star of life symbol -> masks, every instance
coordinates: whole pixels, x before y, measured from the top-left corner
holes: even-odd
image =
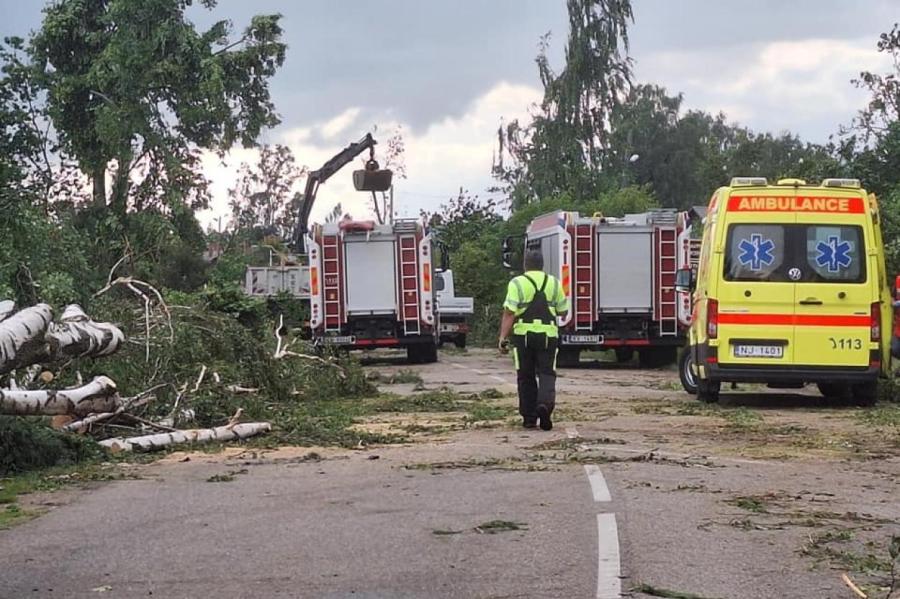
[[[839,272],[841,268],[848,268],[852,262],[850,254],[852,250],[850,242],[841,240],[836,236],[830,236],[827,242],[818,242],[816,249],[818,253],[816,260],[817,265],[821,267],[826,267],[828,271],[834,273]]]
[[[741,252],[738,258],[742,266],[747,267],[754,271],[762,270],[763,266],[769,266],[773,263],[775,258],[772,252],[775,248],[774,242],[770,239],[763,239],[762,234],[751,234],[750,239],[742,239],[738,247]]]

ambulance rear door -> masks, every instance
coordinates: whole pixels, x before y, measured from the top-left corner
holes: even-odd
[[[867,234],[868,225],[864,199],[857,197],[839,204],[848,210],[844,212],[799,212],[792,236],[791,274],[797,277],[795,292],[796,309],[795,328],[796,362],[801,365],[868,368],[871,349],[878,349],[880,343],[871,341],[874,310],[876,323],[880,316],[878,270],[874,256],[868,256],[874,244]]]
[[[743,198],[733,194],[726,207],[725,226],[719,241],[722,254],[722,269],[719,274],[714,299],[718,300],[718,362],[724,366],[789,366],[795,363],[796,355],[793,320],[795,297],[795,283],[789,279],[786,246],[790,228],[795,224],[795,213],[788,211],[741,211]],[[738,194],[754,194],[751,190],[740,190]]]

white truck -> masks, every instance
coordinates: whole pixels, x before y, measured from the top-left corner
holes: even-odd
[[[429,232],[419,220],[409,219],[381,225],[370,221],[344,220],[340,222],[313,226],[305,240],[309,260],[310,296],[310,326],[314,340],[322,345],[350,349],[405,348],[410,363],[430,363],[436,361],[440,326],[433,287],[432,242]]]
[[[526,248],[541,250],[546,271],[558,277],[570,302],[571,309],[565,317],[559,319],[560,335],[559,366],[577,365],[582,350],[614,350],[619,361],[629,361],[637,350],[642,365],[652,367],[674,362],[690,322],[691,308],[689,295],[675,292],[675,278],[678,270],[692,267],[692,257],[696,258],[699,240],[691,240],[691,214],[670,209],[662,209],[618,218],[608,218],[601,215],[583,216],[576,212],[557,211],[537,217],[526,230]],[[504,255],[509,256],[509,240],[504,243]]]
[[[440,320],[439,332],[441,342],[452,342],[459,348],[466,348],[467,335],[470,330],[469,322],[474,313],[474,298],[456,296],[453,272],[449,268],[437,272],[435,276],[436,299]]]

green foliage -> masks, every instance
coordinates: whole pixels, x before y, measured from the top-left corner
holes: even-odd
[[[262,129],[278,123],[268,90],[268,81],[285,60],[278,15],[256,16],[237,42],[229,40],[231,22],[219,21],[202,33],[184,15],[192,0],[168,0],[88,2],[64,0],[48,5],[40,31],[35,34],[29,49],[40,83],[48,93],[48,111],[65,151],[74,156],[93,182],[94,203],[124,217],[130,202],[135,211],[187,202],[194,207],[204,206],[208,200],[205,180],[199,171],[198,148],[227,150],[237,141],[251,146]],[[114,167],[113,190],[106,194],[107,167]],[[204,7],[213,8],[215,1],[203,0]],[[146,174],[135,183],[133,179],[137,171]]]
[[[565,68],[557,74],[550,66],[546,53],[548,37],[542,39],[541,50],[536,60],[544,89],[544,96],[539,112],[526,128],[515,121],[499,132],[500,150],[495,173],[510,194],[514,208],[566,192],[582,197],[593,197],[602,189],[603,182],[597,173],[609,144],[610,115],[630,86],[631,63],[627,56],[627,26],[633,18],[630,0],[567,0],[569,30],[565,53]],[[504,164],[505,154],[510,160],[511,164]]]
[[[21,417],[0,416],[0,475],[4,475],[64,464],[72,464],[102,455],[102,449],[89,438],[57,432],[49,428],[45,423]]]

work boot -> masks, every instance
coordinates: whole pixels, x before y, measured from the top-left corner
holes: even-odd
[[[550,411],[548,407],[543,405],[538,405],[537,410],[538,418],[540,422],[540,428],[545,431],[552,430],[553,426]]]
[[[523,418],[523,427],[527,429],[533,429],[537,427],[537,418]]]

